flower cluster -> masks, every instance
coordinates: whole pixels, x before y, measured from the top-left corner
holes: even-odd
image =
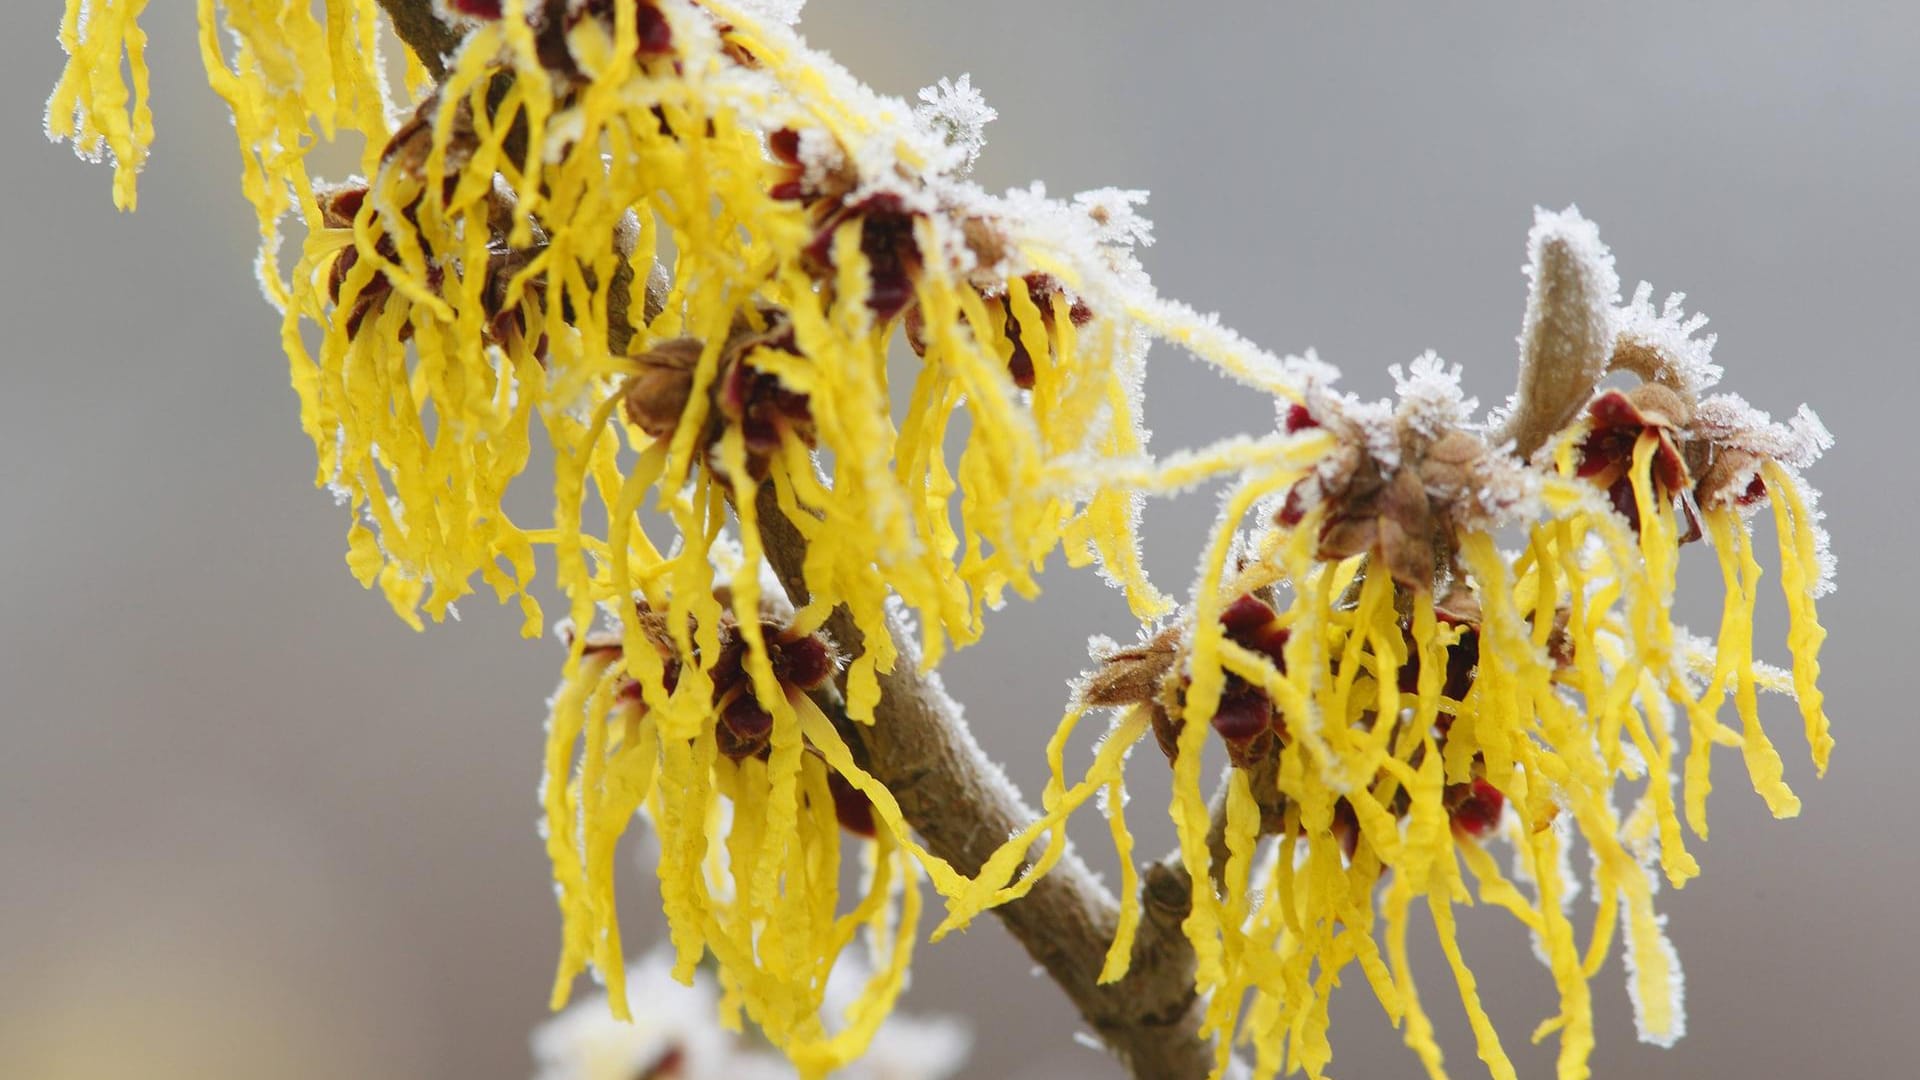
[[[563,625],[563,638],[578,657],[552,701],[544,782],[545,837],[568,918],[554,1005],[564,1004],[572,979],[589,963],[607,976],[607,999],[615,1016],[631,1016],[613,888],[617,845],[634,815],[643,811],[659,828],[661,896],[681,958],[711,951],[718,961],[729,1008],[742,1008],[803,1070],[820,1071],[851,1060],[873,1035],[902,989],[921,904],[916,858],[928,858],[895,830],[876,829],[876,798],[886,805],[882,816],[897,825],[900,815],[887,792],[854,764],[831,721],[809,695],[828,685],[839,664],[832,645],[793,626],[792,613],[768,601],[754,622],[740,623],[724,590],[715,632],[682,654],[669,615],[639,607],[625,614],[619,629],[581,634]],[[885,964],[857,995],[842,994],[847,1018],[830,1026],[823,1015],[829,974],[860,927]],[[864,894],[851,913],[836,912],[844,830],[867,841]],[[706,688],[697,700],[681,691],[695,682]]]
[[[1325,1071],[1330,988],[1355,964],[1433,1074],[1441,1061],[1406,958],[1410,909],[1427,906],[1491,1072],[1513,1075],[1455,939],[1452,905],[1474,888],[1530,931],[1558,986],[1562,1076],[1585,1076],[1592,1042],[1590,982],[1620,934],[1643,1036],[1668,1043],[1683,1030],[1677,963],[1652,902],[1659,875],[1678,886],[1698,872],[1684,834],[1703,836],[1711,748],[1739,747],[1756,790],[1781,817],[1799,809],[1758,715],[1758,690],[1792,693],[1820,768],[1829,754],[1813,603],[1831,579],[1813,494],[1800,477],[1828,440],[1809,411],[1782,425],[1723,393],[1698,318],[1619,294],[1611,257],[1573,211],[1536,221],[1520,392],[1505,412],[1484,419],[1435,357],[1397,371],[1398,401],[1368,404],[1333,390],[1324,364],[1274,357],[1150,289],[1132,251],[1152,238],[1133,191],[985,193],[966,178],[992,113],[964,78],[923,92],[919,107],[877,95],[800,41],[775,5],[700,0],[442,0],[436,10],[451,51],[410,56],[404,102],[383,80],[376,1],[203,0],[201,45],[211,82],[232,108],[262,243],[259,264],[324,484],[349,511],[348,566],[417,628],[483,584],[544,631],[533,587],[542,552],[565,603],[565,666],[549,717],[542,803],[565,929],[555,1005],[592,966],[616,1015],[629,1013],[614,895],[615,848],[637,814],[659,832],[661,893],[681,980],[712,956],[725,1012],[746,1015],[810,1077],[857,1058],[902,992],[927,879],[947,906],[936,937],[1028,892],[1065,857],[1068,819],[1099,795],[1122,858],[1121,909],[1102,981],[1126,977],[1143,914],[1124,810],[1127,753],[1152,732],[1171,764],[1197,982],[1221,1073],[1246,1045],[1260,1074]],[[918,844],[892,792],[862,767],[857,725],[875,723],[883,675],[979,638],[985,608],[1033,592],[1054,550],[1120,586],[1144,628],[1137,646],[1101,645],[1052,742],[1044,813],[967,877]],[[139,0],[70,0],[60,37],[72,58],[49,106],[49,133],[116,161],[115,201],[128,208],[150,136]],[[1158,340],[1277,401],[1275,433],[1150,459],[1140,397],[1145,349]],[[1190,604],[1177,612],[1141,572],[1135,524],[1142,498],[1232,480]],[[1751,640],[1761,575],[1750,518],[1771,505],[1789,619],[1790,673],[1757,662]],[[1671,622],[1680,544],[1704,537],[1719,558],[1726,605],[1715,642]],[[539,441],[553,448],[551,522],[516,521],[505,499]],[[775,507],[806,550],[798,580],[771,580],[761,517]],[[326,184],[308,173],[307,154],[339,137],[359,137],[362,175]],[[1069,779],[1065,747],[1080,721],[1101,708],[1115,719],[1082,780]],[[858,992],[829,1001],[826,977],[858,937],[880,958]],[[1597,916],[1583,941],[1573,919],[1575,843],[1589,852]],[[1211,806],[1201,775],[1214,736],[1232,767]],[[843,905],[838,877],[846,844],[864,859],[864,887]],[[286,216],[305,226],[289,267],[280,252]],[[899,609],[918,618],[922,640],[895,642]],[[1631,390],[1595,390],[1614,371],[1640,377]],[[1497,841],[1515,850],[1511,877],[1487,851]],[[897,395],[896,339],[914,356]]]
[[[1441,1075],[1440,1052],[1413,985],[1406,940],[1413,903],[1426,904],[1492,1075],[1515,1075],[1457,944],[1451,906],[1471,896],[1511,912],[1532,936],[1560,991],[1561,1007],[1536,1034],[1560,1034],[1560,1075],[1585,1077],[1593,1036],[1590,982],[1623,933],[1630,995],[1643,1039],[1666,1046],[1685,1030],[1679,964],[1652,901],[1662,877],[1677,888],[1700,872],[1685,834],[1705,838],[1711,750],[1738,747],[1754,788],[1777,817],[1800,809],[1758,714],[1761,689],[1796,697],[1815,766],[1824,773],[1832,743],[1817,680],[1821,638],[1813,603],[1830,585],[1830,561],[1812,492],[1799,475],[1831,441],[1810,411],[1781,426],[1730,394],[1702,397],[1720,374],[1676,299],[1655,315],[1644,289],[1622,305],[1612,262],[1592,225],[1573,212],[1540,215],[1531,238],[1534,291],[1525,342],[1535,356],[1566,340],[1566,322],[1593,327],[1580,394],[1560,403],[1535,385],[1532,417],[1551,411],[1530,461],[1516,452],[1529,390],[1526,383],[1507,417],[1477,422],[1453,371],[1428,356],[1399,372],[1399,401],[1365,404],[1317,384],[1281,408],[1280,438],[1263,444],[1236,442],[1164,462],[1157,475],[1183,483],[1216,472],[1235,476],[1192,606],[1130,647],[1101,644],[1063,732],[1089,707],[1113,708],[1119,719],[1084,781],[1069,789],[1055,757],[1059,817],[1099,789],[1118,790],[1126,744],[1151,728],[1175,770],[1174,819],[1195,889],[1188,926],[1222,1059],[1236,1040],[1254,1046],[1260,1076],[1297,1066],[1316,1076],[1328,1065],[1326,992],[1355,965],[1432,1074]],[[1790,673],[1757,662],[1751,642],[1760,580],[1750,516],[1771,504],[1789,624]],[[1671,621],[1679,546],[1705,535],[1720,563],[1725,606],[1716,643],[1695,638]],[[1597,920],[1584,941],[1574,922],[1576,840],[1587,848]],[[1223,741],[1230,767],[1221,800],[1208,807],[1201,764],[1210,736]],[[1641,376],[1633,390],[1593,389],[1609,371]],[[1485,850],[1496,839],[1513,847],[1514,877]],[[1494,538],[1504,528],[1525,538],[1522,551],[1501,552]],[[1152,481],[1122,467],[1111,483]],[[1731,697],[1739,729],[1717,719]]]

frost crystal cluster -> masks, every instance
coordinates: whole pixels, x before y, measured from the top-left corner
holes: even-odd
[[[807,1077],[859,1059],[901,994],[929,904],[943,935],[991,909],[1038,903],[1083,868],[1066,853],[1066,823],[1091,800],[1105,817],[1123,864],[1118,898],[1099,895],[1097,984],[1178,977],[1181,1007],[1151,1030],[1088,1014],[1139,1075],[1328,1069],[1328,995],[1357,974],[1434,1076],[1442,1060],[1407,959],[1411,912],[1426,908],[1490,1073],[1515,1075],[1457,944],[1453,906],[1474,899],[1511,912],[1551,971],[1559,1002],[1535,1034],[1558,1036],[1562,1077],[1588,1076],[1594,980],[1619,939],[1641,1037],[1666,1045],[1684,1030],[1680,970],[1654,896],[1695,876],[1714,748],[1738,751],[1755,790],[1777,817],[1799,810],[1758,712],[1761,690],[1795,699],[1816,766],[1828,761],[1814,604],[1832,580],[1820,513],[1802,474],[1831,440],[1805,408],[1783,425],[1725,392],[1699,318],[1641,288],[1627,301],[1595,227],[1572,210],[1536,216],[1516,397],[1487,417],[1431,354],[1395,370],[1396,400],[1357,401],[1318,360],[1275,357],[1151,289],[1133,251],[1152,239],[1135,191],[987,193],[967,179],[994,113],[964,75],[906,102],[877,95],[795,36],[796,4],[671,0],[200,0],[201,45],[210,80],[232,110],[261,242],[259,267],[318,460],[317,478],[348,509],[348,565],[417,628],[481,585],[521,609],[529,637],[555,630],[567,652],[550,713],[541,800],[565,935],[553,1004],[591,967],[613,1016],[663,1024],[656,993],[626,978],[614,891],[617,844],[637,816],[655,830],[675,979],[714,966],[713,1008],[749,1020]],[[911,723],[960,724],[938,685],[906,679],[980,637],[985,609],[1033,594],[1053,552],[1121,587],[1141,627],[1134,645],[1100,641],[1045,752],[1055,774],[1037,815],[984,858],[963,857],[903,787],[976,772],[983,804],[1019,805],[961,730],[935,768],[891,776],[879,748]],[[115,203],[130,209],[151,136],[140,0],[69,0],[61,38],[72,58],[49,105],[48,132],[116,165]],[[1275,431],[1155,458],[1147,454],[1140,381],[1155,342],[1276,401]],[[1135,535],[1140,500],[1222,479],[1228,493],[1183,607],[1145,580]],[[1179,853],[1142,875],[1124,813],[1129,750],[1151,737],[1172,768]],[[1711,638],[1671,622],[1680,546],[1697,540],[1716,554],[1725,609]],[[1769,509],[1789,622],[1787,670],[1757,660],[1752,633],[1764,575],[1751,522]],[[554,448],[551,520],[521,521],[504,508],[539,439]],[[314,148],[359,139],[362,175],[322,181],[307,170]],[[411,46],[404,93],[384,81],[382,6]],[[1085,769],[1066,762],[1070,734],[1093,713],[1111,725]],[[533,589],[543,563],[565,601],[551,628]],[[912,350],[903,409],[892,406],[895,343]],[[1078,959],[1026,938],[1063,985]],[[1231,764],[1215,793],[1202,758],[1215,739]],[[842,858],[858,858],[861,886],[842,895]],[[858,987],[827,988],[857,952]],[[1169,941],[1152,937],[1170,880]]]

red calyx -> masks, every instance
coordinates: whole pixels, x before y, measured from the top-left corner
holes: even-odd
[[[1356,853],[1360,831],[1356,813],[1348,799],[1342,798],[1335,802],[1329,832],[1337,840],[1345,857],[1350,861]],[[1298,830],[1298,835],[1306,837],[1306,829],[1303,823]]]
[[[716,738],[720,751],[736,762],[761,753],[768,748],[774,718],[759,705],[749,690],[743,690],[722,708],[716,730]]]
[[[896,194],[878,194],[851,205],[843,205],[825,217],[805,253],[820,268],[833,268],[832,248],[838,228],[854,217],[860,219],[862,252],[869,264],[870,292],[866,304],[880,319],[889,319],[903,311],[914,298],[913,280],[922,263],[913,232],[914,217]]]
[[[775,674],[783,685],[803,690],[813,690],[825,684],[835,670],[833,653],[821,639],[811,634],[790,640],[773,642],[770,646]]]
[[[1034,358],[1022,338],[1020,324],[1013,311],[1011,303],[1007,303],[1004,330],[1013,350],[1009,360],[1009,370],[1015,384],[1022,389],[1032,389],[1035,377]],[[1065,290],[1051,275],[1036,272],[1024,276],[1023,280],[1034,303],[1038,306],[1043,326],[1049,331],[1053,330],[1055,316],[1052,298]],[[1080,327],[1091,321],[1094,312],[1082,300],[1074,299],[1068,310],[1068,317],[1073,326]]]
[[[1479,653],[1477,629],[1469,628],[1463,631],[1459,639],[1448,648],[1441,696],[1457,701],[1462,700],[1471,688]],[[1418,693],[1419,660],[1411,654],[1409,660],[1401,666],[1398,678],[1399,689],[1404,693]],[[1442,723],[1451,719],[1443,714]],[[1406,638],[1411,646],[1412,641],[1410,633]]]
[[[1273,712],[1271,705],[1265,696],[1243,685],[1230,687],[1223,695],[1210,722],[1219,735],[1231,742],[1243,742],[1266,732],[1271,727]]]
[[[1483,778],[1476,776],[1470,782],[1448,785],[1443,791],[1443,801],[1456,831],[1476,839],[1482,839],[1490,835],[1497,827],[1504,809],[1505,799],[1503,794]]]
[[[781,171],[783,178],[772,185],[769,193],[775,200],[804,201],[807,194],[802,165],[799,154],[800,136],[794,129],[782,128],[768,135],[768,150],[772,157],[784,167]]]
[[[1014,348],[1008,362],[1009,373],[1017,388],[1031,390],[1037,377],[1032,356],[1020,337],[1017,322],[1009,312],[1007,332]]]
[[[673,40],[671,27],[661,11],[650,3],[641,3],[636,6],[636,19],[638,34],[637,55],[642,57],[666,55],[672,52]]]
[[[789,165],[800,165],[799,149],[800,145],[800,132],[790,128],[782,128],[768,136],[769,150],[777,160]]]
[[[357,184],[317,194],[316,200],[322,215],[323,223],[328,228],[351,228],[368,195],[368,187]]]
[[[1236,675],[1229,675],[1210,724],[1225,741],[1233,764],[1246,767],[1274,749],[1269,733],[1277,738],[1284,737],[1284,723],[1264,692]],[[1284,648],[1290,634],[1269,604],[1248,593],[1234,599],[1219,616],[1228,640],[1268,657],[1280,670],[1285,671]]]
[[[1247,593],[1235,599],[1221,614],[1220,620],[1228,638],[1237,644],[1267,656],[1280,671],[1285,671],[1284,649],[1291,632],[1279,622],[1277,614],[1265,601]]]
[[[1678,402],[1668,390],[1644,386],[1635,392],[1653,403],[1645,407],[1626,392],[1612,389],[1596,397],[1587,408],[1593,425],[1580,447],[1576,474],[1606,488],[1611,503],[1638,533],[1641,523],[1630,471],[1636,445],[1643,433],[1654,432],[1661,442],[1652,460],[1652,480],[1659,496],[1667,499],[1692,488],[1685,461],[1674,438],[1675,422],[1658,404],[1662,397]],[[1692,522],[1692,509],[1689,505],[1690,539],[1698,537],[1697,523]]]
[[[836,817],[841,826],[849,832],[869,839],[876,835],[876,825],[872,802],[838,772],[829,772],[828,784],[835,806]]]

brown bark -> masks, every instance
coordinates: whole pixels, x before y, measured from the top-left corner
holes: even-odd
[[[398,37],[406,44],[437,79],[445,75],[444,59],[459,45],[462,34],[436,15],[431,0],[378,0],[386,11]]]
[[[1067,995],[1101,1039],[1136,1077],[1175,1080],[1207,1076],[1213,1064],[1212,1045],[1199,1037],[1200,1005],[1194,986],[1194,952],[1179,927],[1190,909],[1189,879],[1176,863],[1152,864],[1143,874],[1144,913],[1128,976],[1104,987],[1096,982],[1116,926],[1117,906],[1081,863],[1066,858],[1036,884],[1028,896],[994,910],[1006,926]],[[882,693],[873,724],[847,724],[865,767],[895,795],[905,816],[931,851],[965,874],[974,874],[1007,837],[1037,816],[1010,794],[958,718],[944,692],[912,668],[909,647],[895,627],[903,661],[880,679]],[[810,597],[802,575],[806,541],[780,510],[770,486],[762,486],[756,509],[769,559],[795,605],[804,605]],[[846,652],[857,655],[863,638],[843,607],[828,618],[826,630]]]

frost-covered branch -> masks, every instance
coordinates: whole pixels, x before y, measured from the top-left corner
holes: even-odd
[[[1129,975],[1105,986],[1097,981],[1118,920],[1115,900],[1071,853],[1023,898],[995,909],[1006,927],[1068,996],[1102,1041],[1140,1078],[1207,1077],[1214,1061],[1209,1044],[1196,1035],[1200,1018],[1193,981],[1194,951],[1180,930],[1190,892],[1184,872],[1164,863],[1150,866],[1142,886],[1147,921],[1137,941]],[[902,655],[891,672],[880,675],[881,695],[872,724],[844,723],[865,751],[865,767],[895,793],[905,816],[934,852],[965,874],[974,875],[1003,842],[1037,816],[970,735],[958,707],[935,678],[919,673],[908,635],[892,627]],[[758,512],[769,559],[796,607],[810,599],[803,572],[807,542],[784,516],[770,485],[761,489]],[[842,647],[858,653],[863,637],[844,608],[829,617],[826,629]]]

